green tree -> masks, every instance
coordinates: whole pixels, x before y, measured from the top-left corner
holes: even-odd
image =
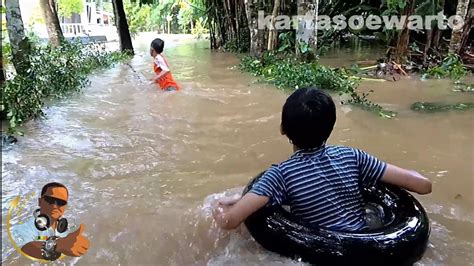
[[[127,15],[127,19],[129,23],[129,29],[132,35],[134,35],[141,31],[146,31],[151,30],[152,25],[151,18],[151,6],[147,5],[143,5],[141,6],[137,3],[125,3],[124,5],[125,11]]]
[[[59,12],[60,15],[65,17],[69,17],[74,13],[80,14],[84,9],[84,4],[83,0],[58,0]]]
[[[174,0],[161,0],[159,4],[154,7],[153,10],[151,14],[152,24],[153,25],[155,29],[160,28],[164,30],[167,24],[167,16],[172,15],[174,8],[177,4],[178,3]]]
[[[179,13],[178,14],[178,22],[181,28],[184,32],[187,32],[189,26],[191,26],[194,20],[194,15],[193,8],[185,3],[182,5],[180,5]]]

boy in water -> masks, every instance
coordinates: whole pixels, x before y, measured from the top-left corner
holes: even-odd
[[[164,42],[161,38],[157,38],[152,41],[150,49],[150,54],[154,59],[153,67],[156,75],[150,79],[152,83],[158,83],[162,91],[178,91],[179,87],[175,81],[170,71],[169,66],[166,60],[162,54],[164,47]]]
[[[226,229],[233,229],[237,227],[251,214],[268,204],[289,205],[292,213],[297,217],[311,226],[325,228],[331,230],[357,232],[367,228],[364,207],[365,203],[361,193],[362,186],[373,186],[380,182],[396,185],[419,194],[426,194],[431,193],[431,182],[417,172],[403,169],[383,162],[361,150],[348,147],[325,145],[332,131],[336,120],[336,109],[332,98],[321,90],[313,88],[303,88],[295,91],[287,100],[282,109],[281,133],[288,138],[294,149],[294,154],[287,160],[279,164],[271,166],[254,185],[251,190],[240,199],[223,199],[218,201],[218,205],[213,209],[213,217],[220,227]]]

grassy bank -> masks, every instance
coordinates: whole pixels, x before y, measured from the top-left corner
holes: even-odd
[[[2,120],[8,120],[8,134],[22,133],[18,129],[28,120],[44,116],[44,114],[42,110],[46,99],[57,98],[63,98],[70,94],[81,90],[89,84],[88,76],[96,70],[110,67],[114,64],[130,58],[129,55],[118,52],[110,52],[105,49],[105,46],[97,44],[91,45],[85,45],[77,43],[69,43],[65,42],[61,47],[55,48],[34,43],[29,58],[31,65],[27,74],[22,75],[10,74],[2,89],[3,91],[1,106],[2,116]]]

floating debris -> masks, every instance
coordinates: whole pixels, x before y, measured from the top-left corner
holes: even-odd
[[[474,108],[474,103],[463,103],[445,104],[441,103],[419,102],[415,102],[411,107],[412,110],[422,112],[437,112],[448,111],[453,110],[462,111]]]

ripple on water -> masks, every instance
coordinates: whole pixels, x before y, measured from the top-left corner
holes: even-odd
[[[430,241],[426,252],[424,256],[420,261],[416,263],[417,266],[440,265],[473,265],[474,261],[474,257],[472,251],[474,247],[473,243],[457,239],[451,235],[452,232],[443,225],[432,220],[431,225],[431,230]]]

